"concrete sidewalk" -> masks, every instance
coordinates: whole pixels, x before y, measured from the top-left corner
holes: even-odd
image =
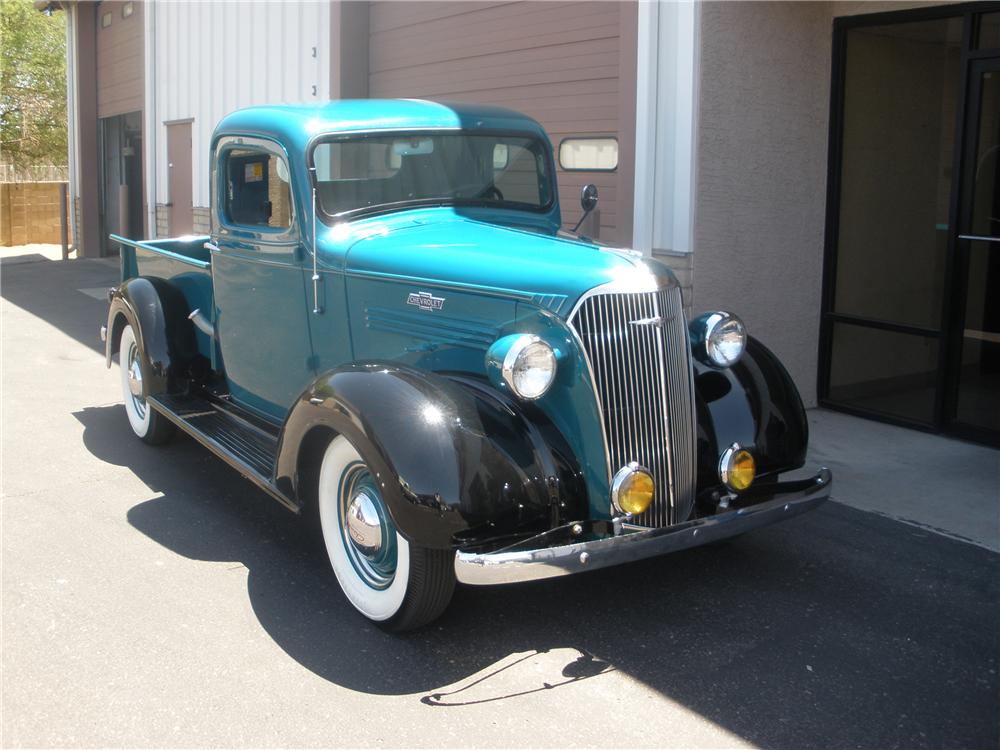
[[[874,512],[1000,552],[1000,450],[949,438],[863,419],[832,411],[818,409],[809,411],[810,435],[809,463],[826,465],[834,471],[834,500],[860,509]]]
[[[57,244],[34,243],[23,245],[0,247],[0,263],[7,265],[44,261],[62,261],[62,247]],[[77,259],[77,250],[70,250],[69,259]]]
[[[385,635],[353,613],[297,519],[188,438],[154,449],[132,438],[122,407],[117,372],[107,370],[97,333],[108,308],[102,291],[117,280],[115,260],[0,264],[2,332],[2,625],[0,629],[0,728],[3,746],[587,747],[997,747],[1000,559],[995,550],[997,451],[821,411],[811,412],[813,461],[834,468],[836,503],[715,547],[697,549],[616,568],[519,586],[459,588],[451,608],[431,627],[403,637]]]

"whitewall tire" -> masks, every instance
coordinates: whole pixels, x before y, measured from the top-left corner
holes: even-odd
[[[147,443],[153,445],[164,443],[172,436],[175,427],[166,418],[151,408],[142,394],[141,348],[131,325],[126,324],[122,330],[119,341],[120,372],[123,398],[129,423],[135,435]]]
[[[317,499],[319,520],[325,547],[332,567],[342,591],[355,609],[370,620],[389,630],[399,631],[416,628],[437,617],[447,606],[454,588],[453,552],[445,550],[429,550],[410,544],[395,528],[376,481],[357,449],[344,436],[337,436],[326,448],[319,471]]]

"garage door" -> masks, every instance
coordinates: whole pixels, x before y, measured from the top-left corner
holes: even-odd
[[[579,195],[582,185],[593,181],[600,190],[599,239],[618,244],[631,243],[635,80],[635,6],[631,3],[599,2],[524,2],[520,3],[382,2],[370,4],[369,35],[369,95],[373,97],[406,97],[494,104],[519,110],[537,119],[547,130],[558,153],[559,145],[566,138],[604,137],[618,140],[618,167],[613,171],[567,171],[557,166],[564,224],[571,228],[580,217]]]

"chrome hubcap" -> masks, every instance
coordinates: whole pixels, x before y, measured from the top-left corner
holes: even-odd
[[[142,374],[138,348],[134,343],[129,348],[127,359],[127,375],[128,387],[135,410],[140,419],[144,418],[146,407],[145,399],[142,396]]]
[[[383,537],[382,522],[377,510],[376,503],[367,492],[363,490],[354,497],[347,510],[347,529],[350,540],[357,552],[370,560],[376,559],[383,546]]]
[[[346,470],[341,483],[339,495],[339,508],[341,531],[347,555],[359,578],[367,585],[378,590],[388,588],[394,581],[397,563],[396,533],[386,510],[376,483],[366,466],[359,461]]]
[[[127,375],[129,383],[129,389],[132,395],[138,397],[142,397],[142,377],[141,370],[138,359],[133,359],[129,365]]]

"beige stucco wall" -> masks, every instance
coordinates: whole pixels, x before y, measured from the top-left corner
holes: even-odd
[[[775,351],[792,374],[807,405],[815,405],[825,203],[829,85],[832,35],[831,9],[828,3],[707,3],[702,5],[695,219],[693,258],[693,310],[728,309],[743,317],[751,333]]]
[[[727,308],[743,317],[752,333],[774,350],[789,369],[808,406],[815,405],[825,217],[833,19],[837,16],[905,9],[945,3],[780,2],[766,3],[711,2],[700,5],[699,101],[692,281],[693,312]]]

